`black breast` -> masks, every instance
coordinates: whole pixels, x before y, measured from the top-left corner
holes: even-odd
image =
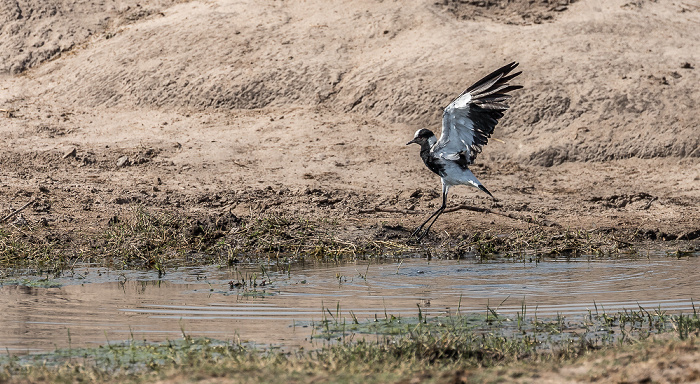
[[[444,174],[444,165],[436,158],[430,155],[430,149],[426,150],[421,150],[420,155],[424,162],[427,167],[432,171],[442,177]]]

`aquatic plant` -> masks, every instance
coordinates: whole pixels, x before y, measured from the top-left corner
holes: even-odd
[[[602,308],[593,311],[582,320],[570,319],[560,316],[545,319],[526,315],[526,307],[515,319],[499,313],[494,308],[489,322],[486,315],[465,315],[428,317],[419,310],[417,317],[403,318],[387,314],[383,317],[361,321],[351,314],[351,320],[344,319],[339,304],[334,309],[322,308],[325,315],[322,321],[313,324],[315,335],[328,342],[307,350],[303,348],[287,351],[272,347],[262,348],[236,340],[226,341],[189,337],[183,331],[183,338],[162,343],[149,343],[132,340],[125,343],[109,343],[100,347],[59,349],[54,352],[34,355],[0,355],[0,381],[93,382],[152,381],[162,379],[177,381],[223,377],[233,381],[250,382],[292,382],[330,379],[349,382],[386,382],[428,373],[430,377],[439,377],[442,372],[458,372],[477,367],[523,367],[517,364],[537,362],[536,366],[574,361],[588,354],[644,346],[651,347],[659,343],[651,335],[675,335],[682,340],[691,340],[684,348],[692,347],[700,333],[700,318],[695,310],[690,314],[673,314],[641,308],[608,315]],[[480,376],[491,371],[481,369]]]

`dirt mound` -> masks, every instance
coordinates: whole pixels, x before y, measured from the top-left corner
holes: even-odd
[[[65,203],[81,210],[76,219],[98,210],[120,209],[130,204],[198,211],[223,207],[224,202],[203,202],[196,196],[216,196],[218,192],[289,188],[293,195],[253,194],[252,201],[238,201],[233,211],[237,216],[270,210],[325,217],[331,208],[348,218],[366,214],[393,217],[389,227],[411,227],[395,220],[414,221],[439,203],[439,197],[425,191],[424,198],[409,197],[418,189],[439,191],[439,180],[424,168],[416,152],[404,145],[419,127],[439,131],[442,108],[474,81],[509,61],[518,60],[522,73],[508,111],[474,166],[475,173],[504,204],[497,209],[521,212],[537,222],[549,221],[572,226],[638,227],[643,218],[645,230],[679,235],[696,231],[700,148],[698,104],[700,97],[700,9],[683,3],[610,1],[605,2],[497,1],[339,2],[320,1],[290,2],[145,0],[141,1],[20,0],[2,3],[0,103],[3,196],[22,206],[25,192],[44,185],[51,190],[83,191],[84,199]],[[457,187],[450,203],[490,204],[489,199]],[[452,224],[489,226],[495,219],[455,215]],[[303,194],[306,189],[324,191],[320,196]],[[65,208],[49,201],[52,213]]]
[[[183,108],[191,110],[321,107],[340,114],[363,116],[406,126],[406,136],[419,127],[439,128],[440,109],[465,87],[506,60],[521,60],[523,90],[517,92],[510,109],[495,134],[508,144],[488,147],[489,160],[507,160],[549,166],[569,161],[600,161],[633,157],[700,156],[698,129],[700,118],[694,111],[700,98],[700,76],[693,63],[700,63],[700,37],[693,26],[700,21],[700,12],[665,4],[650,4],[629,11],[622,2],[600,9],[581,3],[568,4],[556,22],[526,28],[515,25],[487,24],[483,21],[456,20],[431,2],[399,7],[385,3],[318,5],[254,6],[224,2],[215,6],[194,2],[170,7],[159,13],[137,13],[151,16],[133,25],[110,29],[109,39],[96,40],[70,57],[48,64],[31,75],[41,83],[30,86],[44,98],[58,100],[62,105],[116,108]],[[482,9],[497,18],[503,11],[523,16],[531,11],[564,7],[558,3],[517,1],[504,3],[447,3],[461,9]],[[659,33],[646,34],[650,22]],[[110,18],[103,12],[101,24]],[[676,45],[668,46],[669,36]]]
[[[511,24],[539,24],[545,21],[552,21],[557,13],[566,11],[575,0],[486,0],[443,0],[442,3],[435,4],[443,7],[459,19],[464,20],[473,20],[481,17],[500,22]]]
[[[10,73],[17,74],[71,50],[80,45],[93,36],[103,34],[121,25],[132,23],[158,12],[163,8],[170,6],[178,0],[159,1],[148,4],[136,0],[112,1],[77,0],[65,2],[54,1],[14,0],[0,2],[0,73]]]

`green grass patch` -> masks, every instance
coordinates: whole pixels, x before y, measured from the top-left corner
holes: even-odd
[[[417,256],[431,258],[454,258],[477,257],[483,260],[541,261],[547,258],[604,257],[643,257],[629,239],[621,241],[615,233],[600,231],[546,231],[540,228],[500,233],[485,230],[444,238],[437,243],[416,244],[408,242],[410,231],[397,227],[387,227],[372,235],[362,235],[349,239],[336,236],[343,230],[337,222],[325,219],[315,220],[293,215],[273,214],[238,217],[230,213],[214,213],[197,216],[185,216],[173,211],[157,211],[137,206],[131,211],[115,216],[88,232],[77,233],[50,225],[29,224],[20,228],[10,224],[0,225],[0,266],[5,277],[11,275],[13,270],[32,269],[35,273],[54,273],[68,269],[80,262],[115,268],[146,268],[164,274],[172,267],[217,264],[229,267],[245,261],[289,264],[299,261],[340,262],[408,256]],[[698,254],[697,249],[691,247],[683,250],[677,249],[668,256],[684,257]]]
[[[333,234],[337,224],[325,221],[315,222],[297,216],[275,215],[240,218],[228,212],[206,216],[183,216],[172,212],[152,211],[137,206],[130,212],[109,219],[106,226],[96,231],[70,236],[59,228],[31,225],[20,228],[10,225],[0,226],[0,267],[15,269],[29,269],[50,273],[71,268],[75,263],[80,262],[116,268],[146,268],[165,274],[169,268],[182,266],[215,264],[232,266],[241,262],[262,260],[289,263],[299,260],[337,262],[401,254],[413,249],[404,244],[368,239],[354,242],[342,240]]]
[[[664,333],[676,333],[681,340],[700,335],[700,317],[694,306],[692,314],[670,314],[660,308],[651,310],[642,308],[609,314],[597,306],[585,316],[570,316],[539,317],[524,305],[514,316],[499,314],[498,309],[487,307],[484,313],[457,314],[450,316],[425,316],[419,305],[417,316],[402,317],[386,314],[382,317],[361,321],[351,311],[349,318],[342,315],[339,304],[335,309],[323,308],[323,319],[309,324],[298,323],[294,325],[312,325],[313,338],[343,342],[367,335],[399,337],[434,336],[436,341],[446,335],[465,338],[454,345],[483,347],[478,341],[490,341],[489,350],[499,350],[500,355],[507,356],[510,348],[529,354],[547,351],[571,355],[570,347],[584,345],[588,348],[599,348]]]
[[[30,267],[41,270],[55,271],[66,268],[68,261],[68,257],[58,249],[53,241],[49,240],[20,231],[0,227],[0,267],[10,267],[15,268]]]
[[[223,378],[231,382],[306,382],[310,380],[374,383],[418,377],[436,380],[448,372],[488,368],[507,367],[513,364],[531,363],[556,365],[577,359],[593,351],[608,350],[642,342],[653,335],[669,334],[680,340],[697,339],[700,331],[699,314],[669,314],[641,309],[613,314],[591,313],[582,320],[570,321],[561,316],[543,319],[527,316],[522,312],[510,318],[488,308],[484,313],[427,318],[422,315],[404,319],[388,315],[383,319],[347,322],[334,315],[313,326],[314,332],[328,340],[308,350],[303,348],[287,351],[276,348],[262,348],[239,342],[226,342],[185,336],[181,339],[159,343],[132,342],[110,344],[94,348],[70,348],[44,354],[0,357],[0,381],[58,382],[146,382],[156,380],[186,381]]]

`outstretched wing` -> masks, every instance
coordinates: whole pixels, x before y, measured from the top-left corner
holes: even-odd
[[[513,62],[498,69],[480,80],[468,88],[448,105],[443,112],[442,132],[440,138],[431,150],[435,155],[450,160],[457,160],[464,157],[468,158],[468,164],[472,163],[493,132],[496,125],[508,106],[504,101],[511,97],[508,92],[522,88],[522,86],[507,84],[510,80],[518,76],[521,72],[508,75],[519,63]]]

